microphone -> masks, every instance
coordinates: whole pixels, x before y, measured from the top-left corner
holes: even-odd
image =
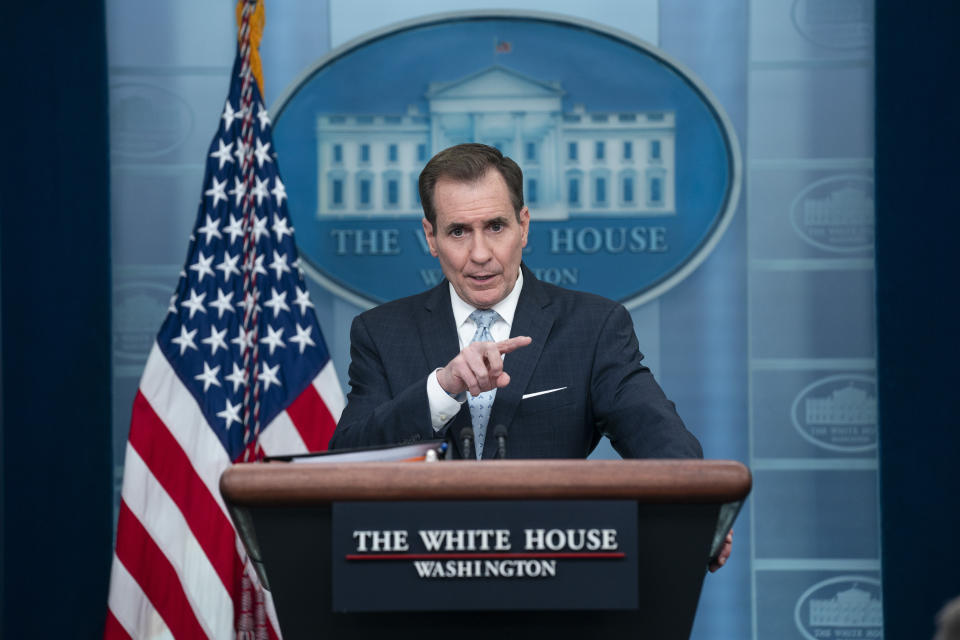
[[[461,445],[464,459],[475,459],[475,454],[473,449],[474,433],[473,429],[470,427],[464,427],[460,432]]]
[[[497,424],[493,430],[493,434],[497,442],[497,449],[494,458],[497,459],[506,459],[506,447],[507,427],[503,424]]]

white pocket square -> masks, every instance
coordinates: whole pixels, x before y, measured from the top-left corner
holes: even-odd
[[[526,399],[559,391],[561,391],[567,388],[566,386],[542,391],[532,393],[524,394],[521,399],[523,400]]]

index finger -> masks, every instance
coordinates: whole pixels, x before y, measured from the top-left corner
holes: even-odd
[[[532,338],[528,336],[517,336],[496,343],[498,351],[502,354],[510,353],[520,348],[527,346],[532,342]]]

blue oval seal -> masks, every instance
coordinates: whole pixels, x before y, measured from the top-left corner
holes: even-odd
[[[283,160],[290,211],[307,274],[337,294],[363,307],[417,292],[441,282],[442,272],[423,239],[417,184],[418,173],[435,152],[467,140],[490,144],[515,159],[524,171],[524,191],[532,222],[524,260],[540,279],[570,288],[591,291],[636,306],[670,289],[692,272],[712,250],[734,214],[741,183],[739,148],[731,124],[718,103],[689,71],[649,44],[613,29],[541,13],[471,12],[439,15],[391,26],[343,45],[308,69],[274,106],[274,142]]]
[[[874,578],[859,576],[841,576],[819,582],[805,591],[798,600],[793,614],[796,625],[803,636],[809,640],[853,638],[883,640],[882,594],[880,581]]]

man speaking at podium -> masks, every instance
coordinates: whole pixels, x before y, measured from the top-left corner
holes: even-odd
[[[423,230],[432,255],[438,259],[446,280],[430,291],[384,304],[356,317],[351,328],[350,391],[347,404],[329,445],[334,448],[395,444],[450,436],[456,455],[491,459],[504,444],[510,458],[585,458],[604,435],[624,458],[699,458],[702,450],[643,363],[631,318],[622,305],[598,296],[564,289],[538,281],[521,260],[528,238],[530,214],[523,201],[523,175],[518,165],[495,148],[479,144],[461,144],[442,151],[432,158],[419,177],[419,190],[424,211]],[[469,446],[468,429],[472,429],[474,446]]]

